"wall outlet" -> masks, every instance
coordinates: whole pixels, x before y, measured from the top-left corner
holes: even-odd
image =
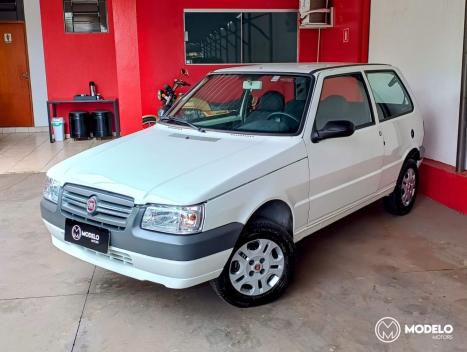
[[[3,38],[4,38],[4,42],[7,44],[11,44],[13,40],[12,38],[12,34],[10,33],[4,33]]]

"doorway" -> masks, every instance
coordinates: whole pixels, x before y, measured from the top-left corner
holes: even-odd
[[[25,28],[25,24],[20,22],[8,22],[4,23],[0,23],[0,127],[33,127],[33,117],[30,80],[26,39]]]

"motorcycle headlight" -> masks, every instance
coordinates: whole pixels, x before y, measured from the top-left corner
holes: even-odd
[[[193,234],[201,231],[203,223],[204,213],[204,205],[188,206],[153,205],[147,207],[143,216],[141,227],[146,230],[176,234]]]
[[[58,203],[59,196],[60,190],[60,186],[59,182],[51,178],[47,177],[46,183],[43,190],[43,197],[48,200],[56,204]]]

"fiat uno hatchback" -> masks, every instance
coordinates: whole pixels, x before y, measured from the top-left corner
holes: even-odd
[[[337,220],[381,198],[389,212],[400,216],[409,213],[414,204],[419,184],[418,167],[423,156],[423,124],[421,115],[408,86],[399,70],[389,65],[272,64],[223,69],[211,73],[173,106],[156,126],[96,147],[62,162],[49,170],[41,204],[42,217],[56,247],[73,256],[98,266],[133,278],[155,282],[170,288],[184,288],[209,281],[220,296],[233,305],[245,307],[268,303],[284,293],[293,272],[295,246],[298,241]]]

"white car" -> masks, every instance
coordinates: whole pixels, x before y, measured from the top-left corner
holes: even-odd
[[[210,280],[220,296],[233,305],[245,307],[267,303],[280,296],[288,285],[293,271],[295,245],[298,241],[337,220],[383,197],[387,209],[394,214],[406,215],[414,204],[418,187],[418,168],[423,156],[423,121],[409,88],[398,69],[388,65],[290,64],[267,64],[218,70],[210,74],[187,94],[153,127],[89,150],[62,162],[49,170],[41,207],[42,217],[52,236],[52,243],[62,251],[93,264],[133,278],[155,282],[170,288],[185,288]]]

